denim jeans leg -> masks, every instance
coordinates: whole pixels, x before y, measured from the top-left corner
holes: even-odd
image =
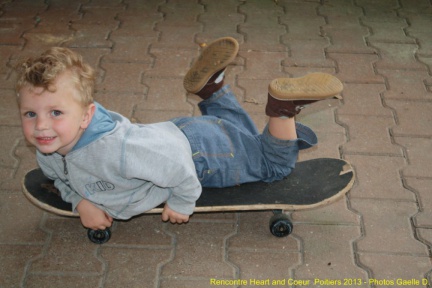
[[[294,140],[281,140],[271,135],[267,126],[261,135],[261,141],[263,149],[263,155],[265,156],[268,169],[268,178],[263,181],[270,182],[282,179],[290,174],[295,167],[298,157],[299,150],[307,149],[317,144],[317,138],[315,133],[308,127],[300,123],[296,123],[296,129],[298,136],[298,138]]]
[[[259,133],[254,122],[252,120],[248,114],[238,102],[229,85],[226,85],[221,89],[217,92],[213,94],[210,98],[199,103],[198,105],[201,111],[202,115],[209,115],[217,117],[228,121],[235,125],[239,128],[243,129],[243,128],[253,135],[258,135]]]

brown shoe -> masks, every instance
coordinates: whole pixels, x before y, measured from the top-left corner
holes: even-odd
[[[332,98],[341,99],[340,93],[342,92],[343,86],[339,79],[329,74],[323,73],[314,73],[298,78],[278,78],[273,80],[270,84],[268,90],[268,100],[266,108],[266,115],[273,117],[293,117],[299,113],[304,107],[304,106],[318,101]]]
[[[220,38],[211,43],[204,49],[199,57],[192,66],[185,76],[183,81],[184,87],[188,92],[199,95],[201,98],[206,99],[219,90],[223,85],[223,81],[224,77],[223,73],[228,65],[234,60],[238,52],[239,46],[238,42],[233,37],[223,37],[225,38]]]

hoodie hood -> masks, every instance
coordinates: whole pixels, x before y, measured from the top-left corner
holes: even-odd
[[[72,151],[79,149],[85,146],[98,139],[115,128],[116,124],[109,113],[103,106],[96,102],[94,102],[96,109],[95,114],[94,114],[90,124],[87,128],[83,134],[80,139],[73,148]]]

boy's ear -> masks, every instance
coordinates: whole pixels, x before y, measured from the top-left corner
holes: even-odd
[[[86,129],[89,125],[91,122],[93,116],[96,110],[96,105],[92,103],[86,108],[86,110],[83,116],[83,120],[81,124],[81,128],[84,129]]]

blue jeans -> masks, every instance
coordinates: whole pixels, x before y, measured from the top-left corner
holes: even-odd
[[[299,150],[311,147],[317,143],[317,137],[311,129],[299,123],[296,124],[298,139],[294,140],[281,140],[274,137],[269,133],[267,126],[261,135],[250,117],[240,105],[228,85],[198,104],[203,116],[195,117],[183,117],[170,120],[180,128],[189,140],[198,177],[203,187],[228,187],[248,182],[261,181],[270,182],[281,179],[290,174],[297,160]]]

